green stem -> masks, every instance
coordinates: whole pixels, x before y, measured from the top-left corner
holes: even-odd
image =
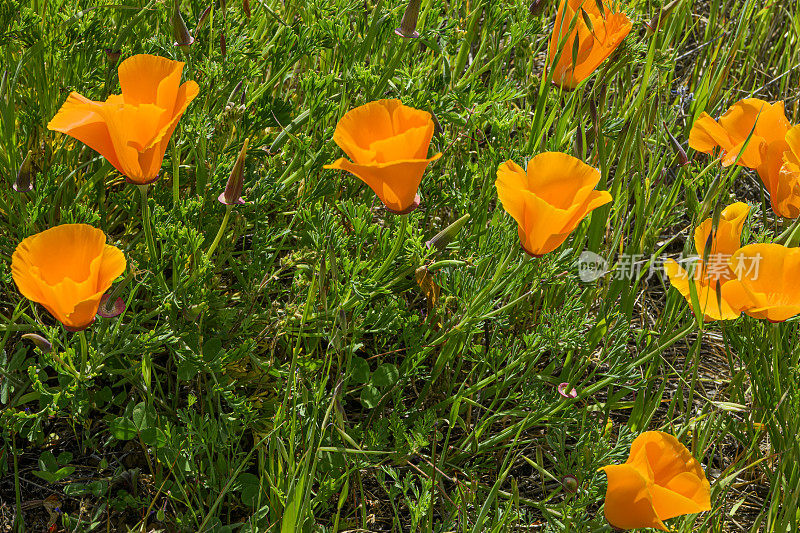
[[[783,355],[783,348],[779,323],[773,323],[769,325],[771,330],[772,338],[772,350],[770,350],[773,355],[772,369],[773,375],[772,381],[777,393],[776,398],[780,399],[783,394],[781,382],[781,363]]]
[[[174,210],[178,208],[179,200],[179,163],[180,165],[177,143],[173,136],[172,145],[172,184],[173,206]]]
[[[395,239],[393,247],[389,254],[376,272],[373,277],[374,280],[379,281],[393,263],[404,243],[407,236],[408,215],[401,215],[401,225],[400,230]]]
[[[85,330],[78,331],[81,349],[81,360],[79,372],[79,380],[82,381],[84,374],[85,374],[88,360],[88,344],[86,339]]]
[[[218,231],[215,238],[210,247],[206,253],[206,259],[209,260],[216,249],[224,233],[229,220],[230,214],[232,210],[233,205],[226,205],[226,211]]]
[[[151,218],[149,207],[147,194],[149,185],[137,185],[140,192],[141,200],[142,222],[142,226],[144,230],[151,266],[158,270],[156,277],[164,290],[169,291],[167,287],[157,263],[159,259],[156,253],[156,249],[153,234]]]
[[[140,192],[142,217],[142,224],[145,234],[146,241],[151,262],[153,262],[157,259],[150,217],[150,213],[147,193],[149,185],[137,185]]]

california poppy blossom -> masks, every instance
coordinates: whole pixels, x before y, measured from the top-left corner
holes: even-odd
[[[771,143],[782,142],[790,124],[785,116],[783,101],[773,104],[754,98],[748,98],[740,101],[731,106],[718,120],[714,120],[708,113],[703,112],[694,123],[690,131],[689,146],[701,152],[712,154],[719,149],[722,153],[722,164],[727,167],[735,163],[756,170],[764,161],[767,148]]]
[[[339,120],[332,139],[352,160],[341,158],[323,168],[346,170],[364,182],[374,191],[389,210],[401,214],[413,210],[419,203],[418,189],[423,175],[429,163],[438,159],[442,154],[438,153],[428,159],[427,155],[434,130],[434,124],[430,113],[405,106],[398,100],[378,100],[349,111]]]
[[[796,283],[800,275],[800,248],[789,248],[775,243],[763,243],[744,246],[735,252],[729,260],[729,267],[738,275],[723,287],[723,296],[733,307],[755,318],[766,319],[772,322],[782,322],[800,313],[800,284]]]
[[[710,485],[700,465],[686,448],[674,436],[658,431],[649,431],[641,434],[633,442],[628,460],[623,464],[603,467],[608,479],[605,503],[605,516],[610,524],[620,529],[651,528],[668,531],[663,521],[680,515],[710,511]]]
[[[534,156],[528,163],[527,172],[510,159],[499,166],[495,183],[499,197],[504,209],[518,222],[518,233],[523,249],[532,256],[541,256],[552,251],[561,245],[587,214],[595,209],[612,201],[610,192],[593,190],[600,179],[600,172],[576,158],[560,152],[547,152]]]
[[[11,266],[13,279],[23,296],[41,305],[70,331],[79,331],[89,326],[97,313],[101,299],[112,283],[126,269],[126,259],[119,249],[106,243],[106,235],[100,230],[86,224],[63,224],[26,238],[17,247],[12,256]]]
[[[800,215],[800,169],[793,173],[786,160],[791,158],[792,150],[790,144],[796,134],[791,133],[791,125],[785,115],[784,105],[782,101],[772,104],[760,99],[751,98],[742,100],[732,106],[716,121],[705,112],[695,121],[690,132],[689,146],[699,151],[711,154],[721,150],[723,167],[735,164],[756,170],[770,196],[773,211],[781,217],[796,218]]]
[[[795,219],[800,215],[800,125],[796,125],[787,131],[784,138],[786,146],[778,146],[770,154],[767,170],[771,186],[766,186],[770,192],[770,197],[773,209],[778,215],[788,218]]]
[[[112,95],[104,102],[90,100],[75,92],[71,93],[62,107],[48,125],[48,129],[62,132],[79,140],[102,155],[132,183],[143,185],[156,181],[169,140],[179,120],[190,103],[198,95],[199,87],[194,81],[180,82],[184,63],[152,55],[135,55],[122,62],[119,66],[118,71],[122,94]]]
[[[664,267],[672,286],[676,288],[692,307],[690,284],[694,284],[704,321],[736,319],[740,314],[722,297],[720,287],[736,276],[727,263],[732,255],[741,246],[741,232],[750,208],[747,204],[739,202],[727,207],[722,211],[716,231],[712,234],[712,219],[708,218],[695,229],[694,241],[696,250],[700,258],[695,265],[694,279],[690,280],[687,272],[675,261],[670,259],[665,262]],[[711,248],[706,250],[709,243]]]
[[[630,32],[632,26],[629,18],[623,12],[615,12],[609,2],[603,1],[602,11],[596,0],[562,0],[559,8],[549,46],[549,67],[553,69],[552,82],[566,89],[573,89],[596,70],[604,60],[610,56]],[[557,63],[553,66],[560,44],[562,51]]]

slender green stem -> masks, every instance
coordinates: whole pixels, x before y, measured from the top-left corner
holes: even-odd
[[[173,207],[174,210],[178,208],[179,202],[179,164],[180,164],[176,138],[173,137],[172,143],[172,185]]]
[[[780,328],[780,323],[774,323],[769,325],[771,331],[772,341],[772,347],[771,351],[773,355],[772,369],[773,375],[773,385],[777,392],[777,398],[781,397],[783,393],[783,388],[781,382],[781,363],[783,356],[783,349]]]
[[[168,292],[168,288],[161,272],[156,265],[159,259],[156,253],[156,248],[153,235],[152,224],[149,207],[147,194],[149,185],[137,185],[141,198],[142,224],[144,231],[151,265],[157,270],[156,277],[164,290]]]
[[[408,219],[408,215],[401,215],[401,226],[399,232],[395,238],[395,241],[392,249],[389,254],[376,272],[373,277],[374,280],[379,281],[393,263],[402,247],[407,236]]]
[[[150,217],[150,213],[147,194],[149,185],[137,185],[140,192],[141,202],[142,224],[145,234],[146,241],[151,262],[157,259]]]
[[[230,214],[232,210],[233,205],[226,205],[226,210],[222,221],[218,231],[214,240],[206,253],[206,259],[209,260],[217,247],[224,233],[229,220]]]
[[[16,437],[12,431],[9,431],[12,450],[14,473],[15,498],[16,502],[16,511],[14,519],[14,531],[18,533],[23,533],[25,530],[25,523],[22,508],[22,502],[20,486],[19,482],[20,478],[19,474],[18,455],[16,444]]]
[[[85,330],[80,330],[78,334],[80,342],[81,352],[81,360],[79,372],[79,380],[83,381],[82,380],[87,369],[88,357],[88,344],[86,339]]]

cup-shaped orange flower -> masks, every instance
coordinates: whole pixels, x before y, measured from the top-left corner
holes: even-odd
[[[334,133],[333,140],[351,159],[341,158],[323,168],[346,170],[364,182],[373,190],[388,209],[396,213],[407,213],[419,204],[418,189],[423,175],[429,163],[439,158],[442,154],[438,153],[428,159],[427,155],[434,130],[434,124],[430,113],[405,106],[398,100],[378,100],[351,110],[340,119]]]
[[[789,161],[793,158],[792,145],[800,145],[800,130],[793,128],[786,117],[783,102],[769,103],[759,99],[751,98],[742,100],[732,106],[716,121],[706,113],[702,113],[692,126],[689,139],[689,146],[701,152],[712,154],[721,149],[723,166],[736,164],[756,170],[769,194],[773,211],[781,217],[796,218],[800,215],[800,168],[792,167]]]
[[[605,503],[605,516],[610,524],[620,529],[651,528],[667,531],[663,521],[680,515],[710,511],[710,485],[700,465],[686,448],[674,436],[658,431],[649,431],[641,434],[633,442],[628,460],[623,464],[603,467],[608,479]]]
[[[593,190],[601,178],[599,171],[576,158],[560,152],[547,152],[534,156],[528,163],[527,172],[510,159],[499,166],[495,183],[499,198],[504,208],[518,223],[518,234],[523,248],[528,254],[538,257],[555,250],[591,211],[612,201],[611,193]]]
[[[768,146],[773,143],[783,143],[790,124],[785,115],[783,101],[772,104],[756,98],[748,98],[740,101],[731,106],[718,120],[714,120],[708,113],[703,112],[694,123],[690,131],[689,146],[701,152],[712,154],[719,149],[722,153],[722,164],[727,167],[735,163],[756,170],[764,161]]]
[[[71,93],[62,107],[48,125],[48,129],[64,133],[81,141],[102,155],[132,183],[143,185],[156,181],[169,140],[178,122],[190,103],[198,95],[199,87],[194,81],[180,82],[184,63],[152,55],[135,55],[125,60],[119,66],[118,71],[122,95],[112,95],[105,101],[92,101],[75,92]]]
[[[93,322],[102,297],[112,283],[126,269],[126,260],[121,250],[106,243],[106,235],[100,230],[86,224],[63,224],[26,238],[17,247],[12,256],[12,277],[23,296],[40,304],[70,331],[78,331],[86,328]]]
[[[766,319],[771,322],[782,322],[800,313],[800,248],[789,248],[775,243],[763,243],[744,246],[735,252],[728,262],[737,277],[725,284],[722,289],[724,298],[735,308],[755,318]]]
[[[736,276],[729,266],[729,259],[741,245],[741,232],[750,209],[747,204],[737,202],[727,207],[722,211],[716,231],[712,234],[712,219],[708,218],[695,229],[695,248],[700,258],[695,264],[694,279],[689,279],[688,273],[673,259],[665,260],[664,267],[672,286],[678,290],[692,307],[691,290],[690,285],[693,283],[705,321],[735,319],[741,314],[722,297],[720,288]]]
[[[630,32],[632,26],[629,18],[623,13],[614,11],[610,2],[602,1],[602,11],[596,0],[562,0],[554,26],[549,46],[549,68],[553,69],[552,82],[566,89],[573,89],[596,70],[604,60],[610,56]],[[562,53],[553,67],[559,49]]]
[[[777,142],[770,146],[765,163],[759,169],[759,173],[769,193],[773,211],[780,216],[796,220],[800,215],[800,125],[796,125],[787,131],[784,138],[784,143]]]

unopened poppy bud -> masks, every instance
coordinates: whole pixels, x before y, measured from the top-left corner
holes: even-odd
[[[207,20],[213,6],[213,3],[206,7],[206,8],[201,14],[197,22],[195,29],[194,34],[198,34],[198,33],[202,28],[205,24]]]
[[[22,334],[22,338],[30,341],[34,343],[34,345],[44,352],[48,353],[52,351],[52,344],[46,339],[42,336],[38,334],[33,333]]]
[[[117,49],[106,48],[104,51],[109,64],[109,69],[116,67],[118,61],[121,54],[121,50]]]
[[[654,16],[649,23],[645,23],[649,34],[651,34],[658,30],[662,21],[669,15],[680,2],[682,0],[674,0],[661,8]]]
[[[243,186],[244,176],[244,168],[245,158],[250,138],[246,138],[237,158],[226,185],[224,192],[217,198],[220,202],[226,205],[245,204],[244,200],[240,197]]]
[[[110,301],[110,292],[101,297],[100,303],[97,314],[105,318],[112,318],[118,316],[124,311],[126,307],[123,299],[119,297],[116,298],[112,301]]]
[[[175,0],[171,21],[172,25],[173,37],[175,40],[174,46],[187,47],[194,43],[194,39],[191,35],[179,10],[178,0]]]
[[[677,154],[680,166],[686,166],[689,162],[688,156],[677,139],[673,136],[667,127],[666,123],[663,123],[664,128],[668,136],[670,143]]]
[[[547,0],[533,0],[530,4],[529,9],[529,13],[534,16],[538,16],[538,15],[542,14],[548,3]]]
[[[561,483],[565,491],[569,493],[576,493],[578,489],[579,485],[577,478],[574,475],[568,474],[561,479]]]
[[[584,157],[584,138],[583,131],[582,127],[580,123],[578,123],[576,132],[575,137],[575,147],[576,155],[579,159]]]
[[[395,30],[395,33],[400,36],[406,38],[416,38],[420,36],[416,29],[421,4],[421,0],[410,0],[401,21],[400,27]]]
[[[434,248],[439,251],[442,251],[458,234],[470,217],[469,213],[465,215],[455,221],[425,243],[429,249]]]
[[[13,187],[16,192],[29,192],[33,190],[33,162],[32,151],[29,149],[18,171]]]

